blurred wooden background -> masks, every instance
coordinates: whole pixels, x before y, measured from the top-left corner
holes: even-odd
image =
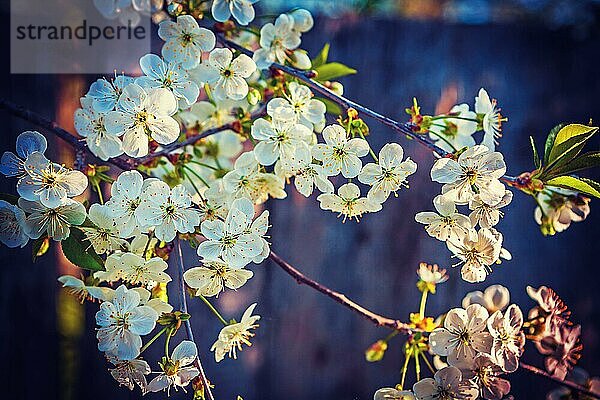
[[[597,66],[600,59],[600,36],[597,29],[584,39],[574,39],[569,31],[550,31],[542,27],[511,25],[466,26],[424,22],[373,19],[359,22],[319,20],[314,30],[303,38],[312,55],[327,41],[331,42],[330,58],[357,68],[360,75],[343,80],[347,96],[394,118],[405,119],[404,109],[416,95],[425,112],[445,111],[456,101],[472,104],[481,85],[497,98],[509,120],[500,146],[512,175],[532,168],[528,135],[534,135],[540,147],[547,132],[557,122],[600,121],[597,100],[600,90]],[[208,351],[218,332],[220,324],[196,301],[190,307],[203,361],[216,389],[217,399],[235,399],[238,394],[246,400],[369,399],[377,388],[398,382],[402,359],[399,338],[393,341],[382,363],[367,364],[362,353],[369,344],[388,333],[308,288],[298,285],[277,267],[268,262],[253,268],[256,275],[240,292],[222,294],[217,302],[227,316],[239,318],[247,304],[257,301],[261,325],[250,349],[244,349],[237,361],[227,360],[217,365]],[[415,271],[420,260],[448,267],[452,262],[444,245],[430,238],[412,218],[416,212],[432,208],[431,200],[440,187],[430,182],[429,173],[433,158],[427,151],[369,120],[376,150],[387,141],[398,140],[420,168],[410,179],[410,190],[402,190],[385,204],[383,212],[365,217],[359,224],[338,220],[335,215],[321,211],[314,197],[306,200],[291,189],[287,200],[270,202],[272,248],[306,274],[380,313],[403,319],[418,308]],[[3,359],[0,369],[7,398],[32,399],[116,399],[139,398],[139,393],[116,387],[96,346],[93,317],[97,307],[90,304],[83,309],[61,295],[55,278],[71,268],[49,256],[32,265],[28,249],[12,250],[0,247],[0,348]],[[587,222],[573,225],[568,231],[553,238],[542,238],[533,219],[533,201],[517,193],[499,227],[514,258],[498,267],[483,285],[471,285],[461,281],[457,270],[450,270],[451,278],[428,303],[432,316],[459,305],[464,293],[498,282],[511,288],[513,300],[527,310],[531,304],[525,293],[526,285],[548,284],[559,292],[574,312],[574,320],[583,324],[584,356],[580,364],[594,374],[600,373],[599,353],[600,313],[597,308],[597,243],[600,219],[595,200]],[[72,130],[71,117],[78,100],[95,77],[9,75],[7,58],[2,61],[1,95],[57,120]],[[516,398],[541,399],[552,385],[523,373],[511,375]],[[35,127],[0,112],[3,123],[2,150],[13,150],[16,134]],[[14,181],[1,180],[2,191],[14,193]],[[523,358],[537,363],[534,351],[528,351]],[[194,253],[187,258],[191,266],[196,260]],[[9,54],[4,40],[1,54]],[[173,398],[191,398],[180,393]],[[59,142],[50,138],[55,150]],[[160,393],[149,398],[166,398]]]

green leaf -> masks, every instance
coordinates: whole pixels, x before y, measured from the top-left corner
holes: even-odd
[[[552,169],[547,175],[548,178],[563,175],[568,175],[578,171],[598,167],[600,167],[600,151],[592,151],[583,154],[575,158],[571,161],[565,164],[558,168]]]
[[[344,76],[357,73],[357,71],[343,64],[336,62],[324,64],[314,69],[318,74],[316,78],[317,81],[328,81]]]
[[[327,62],[330,45],[329,43],[326,43],[323,47],[319,53],[315,58],[311,60],[312,66],[312,68],[316,68],[319,67]]]
[[[61,242],[61,246],[63,253],[68,260],[75,265],[83,269],[94,271],[99,271],[104,270],[104,262],[94,251],[89,241],[81,230],[71,227],[70,233],[69,237]]]
[[[594,181],[590,179],[576,177],[570,176],[559,176],[561,177],[554,178],[545,183],[546,185],[559,187],[572,190],[598,198],[600,198],[600,183]]]
[[[547,160],[548,164],[556,164],[559,160],[562,162],[567,161],[577,155],[581,150],[586,141],[590,138],[597,132],[598,128],[579,124],[569,124],[560,129],[556,135]]]
[[[557,125],[549,132],[545,143],[544,154],[544,164],[548,163],[549,156],[553,146],[556,136],[558,133],[566,124],[562,123]]]
[[[336,103],[328,99],[320,97],[316,97],[317,100],[321,101],[325,104],[327,112],[333,115],[340,115],[342,114],[342,110],[340,106]]]
[[[11,194],[5,193],[0,193],[0,200],[3,200],[13,205],[17,205],[19,197]]]
[[[530,136],[531,148],[532,146],[533,154],[533,158],[535,167],[538,169],[541,167],[541,161],[538,153],[537,150],[533,136]]]

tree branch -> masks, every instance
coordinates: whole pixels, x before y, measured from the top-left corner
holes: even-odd
[[[559,378],[555,377],[543,370],[534,366],[523,363],[519,363],[520,367],[534,374],[545,378],[553,381],[563,386],[574,390],[580,393],[591,397],[596,399],[600,399],[600,394],[591,391],[587,388],[583,386],[568,380],[560,380]]]
[[[375,313],[367,309],[351,300],[345,295],[335,291],[306,276],[271,250],[269,258],[287,273],[295,279],[298,284],[304,284],[322,293],[374,323],[376,325],[396,330],[402,333],[410,334],[414,331],[418,331],[418,329],[411,328],[409,325],[400,321],[385,317]]]
[[[180,311],[187,314],[186,288],[183,276],[185,271],[184,264],[183,255],[179,238],[176,239],[177,244],[179,280],[179,287],[178,287],[180,306]],[[200,372],[200,378],[204,388],[204,393],[207,400],[215,400],[211,390],[210,385],[198,355],[193,363]],[[183,322],[184,323],[187,336],[189,341],[195,342],[190,319]]]

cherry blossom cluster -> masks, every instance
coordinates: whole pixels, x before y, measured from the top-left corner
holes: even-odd
[[[411,320],[414,327],[423,330],[410,336],[404,346],[406,359],[402,372],[402,381],[396,387],[382,388],[375,393],[374,399],[419,400],[443,398],[452,399],[478,399],[501,400],[510,393],[511,386],[505,375],[516,372],[525,349],[526,338],[533,342],[541,354],[545,355],[545,365],[547,372],[562,380],[570,373],[582,375],[581,371],[572,369],[579,358],[582,347],[579,340],[580,326],[573,327],[569,320],[570,314],[563,302],[553,290],[544,286],[537,289],[528,287],[527,292],[538,304],[530,310],[527,321],[518,305],[510,303],[510,294],[507,288],[500,285],[492,285],[483,292],[479,291],[469,293],[464,297],[461,308],[454,308],[435,320],[425,316],[425,303],[428,293],[435,294],[437,285],[447,280],[446,271],[423,263],[418,269],[419,281],[417,286],[423,295],[419,314],[411,314]],[[382,360],[390,340],[396,335],[391,335],[370,347],[366,353],[367,360],[372,362]],[[405,390],[405,378],[408,364],[414,358],[417,370],[417,381],[410,390]],[[434,376],[420,379],[419,358],[424,361]],[[559,390],[548,395],[550,399],[562,394],[570,395],[569,391]],[[593,387],[598,383],[585,374],[588,380],[584,387]],[[427,361],[431,355],[432,362]]]
[[[502,247],[503,235],[495,228],[504,214],[499,210],[512,202],[513,195],[500,180],[506,172],[506,165],[502,153],[494,151],[496,138],[500,137],[502,117],[496,105],[496,100],[492,101],[485,90],[481,89],[475,101],[475,112],[471,111],[466,103],[453,107],[449,114],[435,117],[422,117],[418,107],[414,106],[410,112],[419,116],[419,129],[428,129],[431,135],[439,139],[439,144],[445,143],[453,147],[447,151],[455,151],[437,159],[431,170],[431,180],[443,184],[441,194],[435,197],[433,201],[436,212],[430,211],[417,213],[414,220],[425,225],[425,229],[430,236],[446,243],[448,248],[459,261],[462,278],[469,282],[480,282],[485,280],[495,263],[499,263],[501,258],[510,259],[510,253]],[[472,136],[479,127],[485,132],[481,144],[476,144]],[[470,211],[468,215],[461,214],[456,206],[467,206]],[[440,130],[442,124],[445,128]]]

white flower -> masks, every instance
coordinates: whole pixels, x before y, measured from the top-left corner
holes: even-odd
[[[60,241],[69,237],[71,226],[81,225],[86,220],[86,211],[84,206],[80,203],[70,199],[66,199],[63,205],[53,208],[49,208],[36,201],[29,201],[21,197],[18,203],[19,207],[29,215],[25,218],[24,230],[31,239],[36,239],[40,237],[45,233],[56,241]]]
[[[485,146],[477,145],[464,151],[456,161],[451,158],[442,158],[437,160],[432,167],[431,174],[432,180],[444,184],[442,192],[455,202],[465,204],[479,193],[481,201],[489,204],[497,204],[505,194],[505,187],[499,180],[507,170],[502,154],[497,152],[492,152]]]
[[[461,371],[455,367],[451,366],[440,370],[435,373],[433,378],[426,378],[421,380],[414,384],[413,391],[418,400],[464,400],[477,398],[477,391],[466,387],[461,381],[462,377]]]
[[[9,248],[23,247],[28,243],[29,237],[26,232],[25,225],[25,213],[18,207],[0,199],[0,241]]]
[[[495,284],[488,287],[483,292],[477,291],[470,292],[466,294],[462,301],[463,308],[467,308],[470,304],[479,304],[486,308],[490,314],[507,307],[510,301],[510,292],[505,286]]]
[[[115,368],[109,369],[112,377],[121,385],[126,387],[130,390],[133,390],[136,383],[139,387],[144,395],[146,392],[147,381],[145,375],[148,375],[151,371],[150,367],[146,361],[139,359],[120,361],[114,357],[110,356],[109,355],[108,360],[115,365]]]
[[[477,398],[481,398],[489,400],[502,400],[510,391],[510,382],[500,377],[503,372],[501,368],[495,363],[491,356],[486,354],[480,353],[470,365],[459,366],[463,375],[463,382],[478,395]]]
[[[260,0],[214,0],[212,6],[211,10],[213,17],[216,21],[223,22],[227,21],[232,16],[237,20],[240,25],[247,25],[255,18],[255,12],[252,5]]]
[[[196,128],[200,131],[206,130],[211,128],[215,128],[237,120],[233,113],[236,108],[240,108],[245,109],[248,105],[246,101],[234,101],[226,98],[226,100],[216,101],[214,103],[207,101],[200,101],[192,105],[188,111],[182,111],[178,113],[185,127],[189,129]],[[214,135],[210,135],[207,140],[211,139]]]
[[[24,167],[27,174],[18,181],[17,188],[18,193],[25,199],[31,201],[39,201],[46,207],[53,208],[65,204],[69,197],[77,196],[83,193],[87,187],[88,183],[87,177],[83,173],[79,171],[70,170],[58,164],[50,162],[41,152],[34,152],[28,156],[24,164]]]
[[[374,400],[414,400],[416,399],[414,395],[411,391],[405,390],[398,390],[394,388],[381,388],[376,391],[374,395]]]
[[[420,280],[426,283],[430,284],[435,285],[446,282],[449,278],[448,274],[447,274],[445,269],[439,269],[438,264],[430,265],[426,263],[420,263],[417,271],[417,275],[419,276]]]
[[[255,146],[254,153],[259,163],[266,166],[271,165],[279,159],[285,162],[296,156],[298,150],[310,154],[309,144],[312,138],[312,131],[304,125],[285,119],[273,118],[270,122],[262,118],[255,120],[252,126],[251,131],[252,136],[259,141]]]
[[[331,193],[335,190],[333,184],[328,180],[327,173],[321,165],[312,162],[312,156],[310,153],[306,154],[300,149],[295,157],[296,163],[291,167],[294,177],[294,184],[299,193],[300,193],[306,197],[308,197],[312,194],[315,187],[323,193]]]
[[[165,182],[159,181],[153,181],[148,185],[143,194],[141,202],[135,212],[136,217],[139,223],[144,227],[154,227],[156,237],[162,241],[169,242],[175,238],[177,232],[182,233],[192,233],[200,223],[200,217],[199,212],[192,207],[191,198],[186,189],[182,185],[178,185],[171,189]]]
[[[47,142],[44,136],[36,131],[25,131],[18,135],[16,142],[16,150],[17,154],[8,151],[3,153],[0,163],[0,173],[8,177],[21,177],[27,174],[25,170],[25,162],[29,155],[35,152],[43,154],[47,148]]]
[[[58,280],[68,292],[76,297],[82,303],[86,300],[99,300],[104,301],[112,299],[114,297],[113,290],[107,287],[91,286],[86,285],[82,280],[70,275],[62,275]]]
[[[114,217],[110,208],[104,205],[96,204],[92,204],[88,212],[89,219],[96,226],[92,227],[82,227],[80,228],[85,234],[97,254],[103,254],[125,249],[127,246],[127,242],[119,237]]]
[[[104,205],[109,209],[111,214],[115,221],[116,225],[121,237],[126,238],[131,237],[136,230],[140,228],[135,215],[135,212],[141,202],[141,196],[147,186],[156,180],[152,179],[144,180],[142,176],[138,171],[133,170],[122,172],[111,186],[111,199]]]
[[[166,60],[181,64],[184,69],[192,69],[199,65],[201,59],[202,51],[208,52],[214,48],[216,41],[215,35],[209,30],[205,28],[200,28],[194,17],[190,15],[177,16],[177,22],[167,21],[160,22],[158,33],[159,37],[165,41],[162,51],[162,55]]]
[[[147,306],[139,306],[140,296],[136,291],[127,289],[123,284],[116,289],[114,300],[106,301],[100,305],[100,309],[96,314],[96,322],[100,327],[97,333],[99,350],[115,356],[121,360],[130,360],[136,358],[139,354],[142,343],[140,335],[146,335],[154,329],[158,315],[155,310]]]
[[[491,354],[496,363],[506,372],[510,373],[518,370],[519,359],[522,353],[525,342],[525,337],[522,331],[523,323],[523,316],[522,312],[518,306],[514,304],[508,307],[504,314],[499,310],[492,314],[487,322],[488,329],[493,339]]]
[[[491,100],[485,89],[481,88],[475,100],[475,111],[482,120],[482,125],[484,132],[484,137],[481,144],[485,146],[493,152],[497,143],[497,139],[501,137],[502,122],[507,120],[501,115],[500,110],[495,99]]]
[[[165,313],[169,313],[173,311],[173,307],[169,304],[158,297],[150,298],[152,294],[150,291],[142,287],[136,287],[131,290],[137,291],[140,296],[140,306],[146,306],[150,307],[156,311],[159,316]],[[161,285],[167,285],[165,284],[158,284]]]
[[[292,18],[294,22],[293,29],[296,31],[303,33],[307,32],[313,28],[314,22],[313,18],[310,12],[305,9],[299,8],[287,13]]]
[[[325,104],[321,101],[313,98],[313,94],[309,87],[295,82],[290,82],[287,88],[287,92],[283,95],[286,97],[276,97],[270,100],[267,104],[267,112],[271,117],[275,117],[280,114],[285,110],[285,114],[295,114],[298,122],[306,126],[312,130],[314,126],[322,123],[325,119],[326,108]]]
[[[201,227],[201,232],[207,240],[198,245],[197,254],[209,261],[216,261],[220,259],[227,263],[233,268],[241,268],[248,264],[255,257],[262,253],[263,247],[262,238],[253,232],[247,232],[247,227],[250,225],[252,216],[254,212],[252,203],[248,199],[242,198],[234,201],[230,209],[224,222],[219,220],[207,220],[202,222]]]
[[[196,291],[196,296],[203,296],[207,297],[216,296],[226,288],[236,290],[242,286],[253,276],[253,272],[242,268],[232,268],[226,263],[218,259],[214,261],[200,260],[203,266],[191,268],[184,273],[184,279],[187,285]]]
[[[122,94],[124,88],[135,80],[133,78],[121,75],[116,77],[114,80],[109,81],[103,78],[98,79],[96,82],[92,83],[86,97],[93,99],[92,100],[92,106],[95,111],[101,113],[105,113],[114,110]]]
[[[171,355],[164,362],[160,363],[162,372],[149,383],[146,390],[150,392],[157,392],[163,390],[167,390],[168,394],[172,385],[176,391],[178,387],[185,388],[200,372],[193,364],[197,357],[197,349],[195,343],[189,340],[185,340],[176,346]]]
[[[472,227],[471,222],[469,218],[457,212],[456,207],[454,202],[450,200],[444,195],[439,195],[434,198],[433,204],[438,213],[428,211],[424,212],[420,212],[415,215],[415,220],[420,223],[426,225],[425,229],[429,235],[441,241],[446,241],[450,239],[459,240],[468,235]]]
[[[369,151],[369,144],[363,139],[359,138],[355,138],[348,140],[346,130],[338,125],[329,125],[321,132],[326,144],[318,144],[313,147],[312,152],[315,159],[322,161],[324,169],[329,176],[339,175],[340,171],[345,178],[355,178],[360,172],[362,167],[362,163],[359,157],[365,156]]]
[[[447,117],[433,120],[432,124],[429,128],[431,138],[435,140],[435,144],[446,151],[451,152],[467,147],[471,147],[475,145],[475,141],[472,136],[477,130],[476,112],[470,111],[468,104],[460,104],[453,107]]]
[[[388,198],[391,193],[395,193],[403,186],[407,186],[406,182],[406,178],[410,175],[416,172],[417,164],[409,158],[402,162],[403,149],[398,143],[388,143],[380,150],[378,163],[369,163],[364,166],[358,176],[360,182],[371,186],[367,196],[374,200],[382,203]]]
[[[197,79],[210,85],[211,90],[213,95],[216,100],[223,100],[227,98],[234,100],[240,100],[245,98],[248,93],[248,85],[246,81],[256,70],[256,66],[253,60],[245,54],[241,54],[234,59],[231,50],[224,48],[215,48],[210,54],[208,60],[202,62],[194,72]]]
[[[226,174],[223,178],[223,187],[225,192],[231,194],[233,199],[241,198],[245,198],[249,199],[257,205],[267,200],[269,196],[276,198],[285,198],[287,195],[284,189],[284,179],[271,173],[260,172],[259,165],[256,159],[254,152],[250,151],[240,155],[235,162],[234,169]]]
[[[215,352],[215,360],[218,362],[222,361],[227,354],[231,358],[237,359],[237,350],[242,350],[242,343],[251,346],[249,339],[255,335],[251,330],[259,327],[256,323],[260,318],[260,316],[252,314],[256,306],[256,302],[247,308],[242,317],[240,322],[227,325],[221,330],[216,341],[210,349]]]
[[[491,271],[491,265],[498,261],[502,247],[503,236],[494,229],[481,228],[477,233],[477,237],[472,237],[468,235],[461,237],[456,240],[452,239],[447,241],[448,248],[463,264],[461,268],[461,275],[464,280],[471,283],[484,281],[489,271]]]
[[[338,194],[326,193],[320,195],[316,198],[320,203],[320,207],[324,210],[330,210],[344,216],[343,223],[348,219],[356,219],[357,222],[363,214],[370,212],[376,212],[382,209],[381,204],[368,198],[361,198],[359,187],[352,183],[348,183],[341,186],[338,190]]]
[[[247,228],[246,231],[248,233],[254,234],[259,237],[262,245],[262,251],[252,259],[252,263],[258,264],[262,263],[270,254],[270,246],[268,241],[266,240],[267,236],[266,236],[269,226],[269,211],[265,210],[257,217],[252,222]],[[253,216],[253,208],[251,215],[249,207],[247,210],[250,220]]]
[[[121,141],[116,134],[109,134],[106,130],[104,121],[105,113],[101,113],[97,111],[92,107],[93,101],[90,97],[84,97],[80,99],[82,108],[76,110],[74,117],[74,125],[78,134],[86,138],[86,142],[89,149],[96,156],[105,161],[123,154],[122,145]]]
[[[535,210],[534,214],[534,218],[537,223],[542,226],[542,233],[553,235],[556,232],[562,232],[568,228],[572,222],[580,222],[586,219],[590,212],[589,202],[589,198],[578,194],[573,191],[561,188],[553,187],[551,191],[542,191],[537,194],[536,199],[538,206]]]
[[[140,66],[145,76],[138,77],[134,82],[144,88],[164,88],[171,91],[180,104],[181,108],[187,108],[196,102],[199,94],[199,88],[197,84],[189,79],[186,73],[179,64],[172,62],[167,63],[158,56],[154,54],[147,54],[140,58]]]
[[[148,154],[148,141],[149,137],[153,139],[160,144],[169,144],[178,139],[180,131],[178,122],[170,116],[177,111],[177,102],[172,92],[164,88],[145,89],[135,83],[127,86],[124,90],[118,104],[117,110],[109,112],[105,118],[105,126],[108,133],[119,136],[123,135],[123,150],[130,157],[141,157]]]
[[[465,309],[459,308],[451,309],[446,316],[444,322],[444,327],[435,329],[429,336],[429,342],[433,353],[442,356],[447,356],[447,360],[450,365],[455,365],[458,363],[472,363],[478,353],[485,353],[489,354],[492,344],[492,339],[487,329],[486,322],[489,315],[485,308],[477,304],[473,304]]]
[[[506,190],[504,195],[500,201],[491,205],[481,201],[480,195],[474,196],[469,203],[469,209],[473,211],[468,215],[474,228],[478,223],[481,228],[490,228],[496,225],[504,214],[499,209],[504,207],[512,202],[513,195],[511,191]]]
[[[283,64],[288,58],[286,51],[295,49],[301,45],[301,35],[299,31],[294,30],[294,19],[290,16],[282,13],[276,20],[274,24],[270,23],[265,24],[261,29],[260,34],[260,44],[261,48],[255,51],[253,57],[256,64],[259,69],[268,69],[272,63],[277,62]]]
[[[114,281],[120,279],[133,284],[147,285],[154,282],[163,283],[171,282],[170,276],[164,272],[168,266],[164,260],[158,257],[154,257],[148,260],[138,255],[131,253],[117,253],[109,256],[106,260],[105,266],[108,273],[112,273],[116,279],[110,279]]]

